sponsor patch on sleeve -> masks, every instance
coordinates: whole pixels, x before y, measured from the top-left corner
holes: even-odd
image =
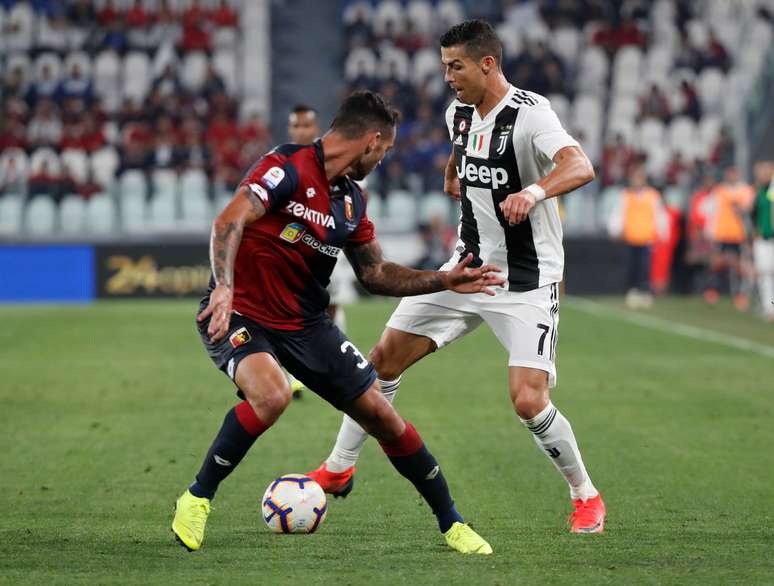
[[[261,183],[269,189],[275,189],[284,178],[285,174],[284,170],[279,167],[274,166],[270,168],[263,176],[261,179]]]
[[[268,192],[264,187],[257,183],[250,183],[249,186],[252,192],[256,194],[264,204],[268,204],[269,200]]]

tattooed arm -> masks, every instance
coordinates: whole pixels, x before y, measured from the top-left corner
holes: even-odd
[[[481,292],[491,295],[495,294],[489,287],[502,285],[505,281],[496,274],[501,270],[493,265],[486,265],[479,268],[467,268],[474,256],[469,255],[449,271],[425,271],[411,269],[402,265],[384,260],[381,247],[375,239],[367,243],[348,247],[345,251],[358,279],[370,293],[392,296],[408,296],[436,292],[448,289],[461,293],[472,293]]]
[[[248,187],[243,186],[237,192],[234,198],[214,221],[210,241],[210,259],[216,286],[210,296],[209,304],[199,315],[197,319],[201,321],[212,315],[207,331],[212,341],[216,341],[223,337],[228,330],[233,298],[234,274],[234,266],[244,227],[265,215],[265,208],[256,195]]]

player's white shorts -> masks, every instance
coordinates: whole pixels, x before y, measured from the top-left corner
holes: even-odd
[[[460,294],[448,291],[403,298],[386,325],[391,328],[431,338],[440,349],[477,328],[482,322],[486,322],[509,354],[509,366],[528,367],[543,370],[548,373],[550,388],[556,385],[555,357],[558,334],[559,312],[558,284],[554,283],[540,288],[525,292],[512,292],[498,288],[494,297],[483,294]]]

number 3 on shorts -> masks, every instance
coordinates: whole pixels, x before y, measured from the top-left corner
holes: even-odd
[[[351,348],[356,357],[360,359],[356,366],[360,369],[364,369],[368,365],[368,361],[357,348],[350,341],[346,341],[341,345],[340,349],[343,354],[346,354],[347,350]]]

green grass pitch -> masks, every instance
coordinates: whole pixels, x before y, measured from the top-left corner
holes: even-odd
[[[628,323],[615,316],[594,316],[569,302],[562,309],[558,355],[559,385],[552,397],[574,426],[587,466],[608,504],[608,525],[603,536],[568,535],[564,523],[570,508],[566,485],[514,416],[506,393],[506,354],[486,328],[426,359],[407,372],[396,405],[414,423],[442,465],[460,510],[493,546],[495,554],[486,558],[461,556],[447,549],[430,513],[407,482],[398,476],[373,440],[365,448],[354,491],[348,499],[331,501],[326,523],[312,536],[279,536],[269,533],[260,517],[259,498],[277,474],[309,471],[328,454],[341,416],[311,393],[291,405],[283,417],[258,443],[218,493],[203,550],[189,554],[176,544],[170,531],[173,501],[191,480],[223,416],[235,400],[230,382],[211,365],[196,335],[192,319],[196,302],[109,302],[87,307],[0,307],[0,583],[273,584],[751,584],[774,583],[774,358]],[[693,300],[663,300],[651,312],[675,323],[681,321],[774,346],[774,329],[724,307],[710,309]],[[376,301],[348,308],[351,339],[365,352],[375,342],[394,304]]]

